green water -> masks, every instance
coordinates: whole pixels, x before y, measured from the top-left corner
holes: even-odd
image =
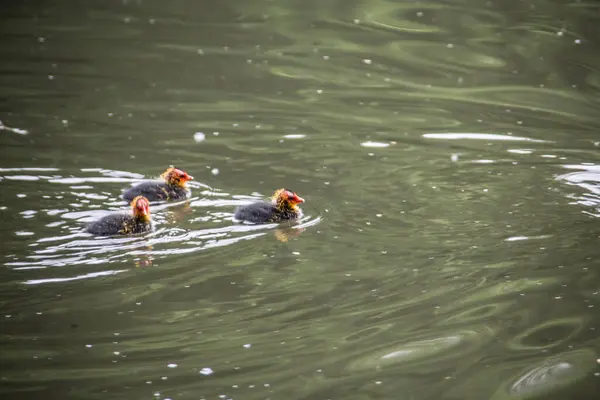
[[[46,2],[35,0],[7,3],[0,9],[0,235],[0,392],[5,399],[402,399],[411,400],[596,399],[600,390],[600,9],[595,1],[285,1],[176,1],[138,0]],[[157,231],[142,237],[97,239],[80,232],[85,222],[125,206],[118,198],[122,187],[160,174],[171,163],[194,175],[191,201],[151,207]],[[231,222],[234,206],[269,195],[278,187],[288,187],[306,199],[303,219],[294,225],[249,226]]]

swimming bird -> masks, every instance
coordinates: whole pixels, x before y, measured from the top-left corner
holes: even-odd
[[[234,214],[234,218],[239,221],[245,221],[255,223],[271,223],[299,219],[302,215],[302,211],[297,205],[304,202],[305,200],[289,189],[282,188],[275,191],[270,202],[265,201],[261,201],[238,207]]]
[[[130,201],[139,196],[145,196],[150,202],[161,201],[183,200],[187,198],[192,194],[186,183],[194,178],[182,170],[174,167],[170,167],[160,176],[163,180],[162,182],[158,180],[149,181],[145,181],[123,191],[122,196],[125,200]]]
[[[121,235],[129,235],[142,233],[152,231],[151,217],[149,209],[149,202],[144,196],[136,196],[131,203],[132,209],[132,214],[118,212],[110,214],[90,223],[86,228],[86,232],[96,235],[104,236]]]

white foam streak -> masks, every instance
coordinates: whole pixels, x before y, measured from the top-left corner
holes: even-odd
[[[548,141],[523,137],[507,135],[496,134],[478,133],[428,133],[423,135],[424,138],[433,139],[456,140],[466,139],[475,140],[502,141],[522,141],[544,143],[548,142]]]
[[[67,278],[55,278],[43,279],[29,280],[22,283],[30,285],[35,285],[49,283],[56,283],[67,282],[77,280],[88,279],[103,276],[115,275],[127,271],[125,270],[112,270],[110,271],[104,271],[92,273],[85,274]]]

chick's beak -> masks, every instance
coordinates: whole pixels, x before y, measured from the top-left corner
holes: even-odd
[[[145,204],[138,208],[140,214],[144,216],[146,216],[150,214],[148,205],[146,204]]]
[[[306,201],[303,198],[296,195],[294,199],[293,200],[294,202],[300,204],[298,203],[303,203]]]
[[[190,175],[186,173],[185,174],[183,177],[186,181],[192,180],[194,179],[193,176]]]

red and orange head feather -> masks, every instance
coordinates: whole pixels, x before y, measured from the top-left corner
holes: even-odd
[[[275,191],[271,199],[276,206],[280,209],[290,209],[294,211],[298,209],[298,204],[303,203],[304,199],[300,197],[294,192],[288,189],[282,188]]]
[[[149,221],[150,219],[149,203],[146,197],[142,196],[138,196],[133,199],[131,203],[133,214],[135,217],[144,221]]]
[[[184,187],[186,183],[194,178],[186,172],[180,169],[174,167],[170,167],[162,174],[160,176],[167,184],[172,185]]]

